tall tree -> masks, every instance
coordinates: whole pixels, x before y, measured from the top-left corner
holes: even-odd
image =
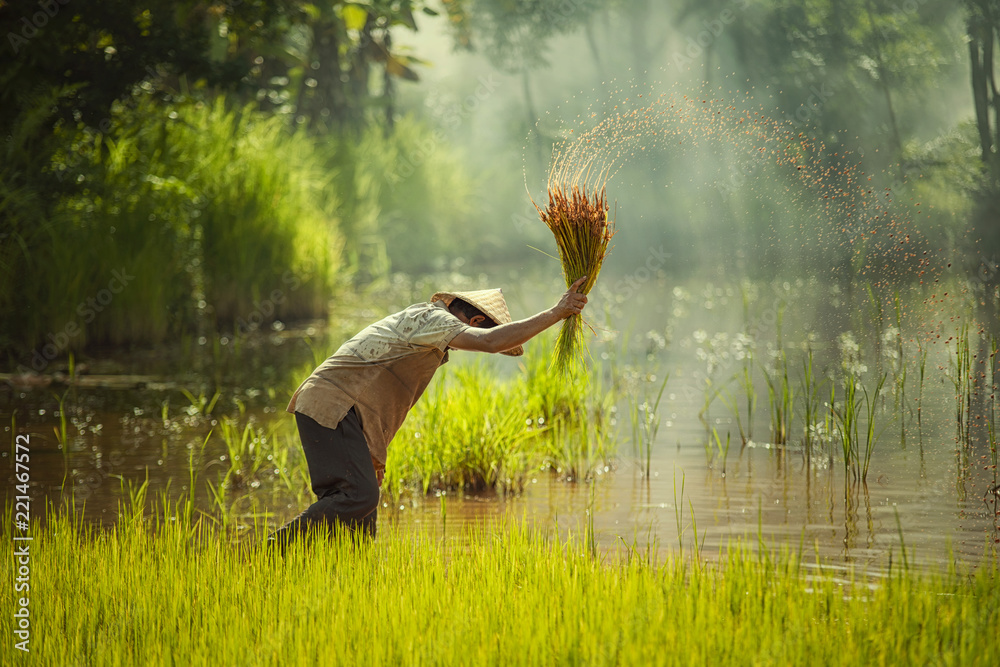
[[[498,69],[521,78],[527,127],[533,131],[539,116],[534,101],[531,72],[546,65],[549,40],[556,35],[569,33],[586,26],[595,12],[606,7],[612,0],[448,0],[446,4],[455,33],[456,45],[469,50],[481,50]],[[599,67],[600,59],[592,33],[586,33],[587,42],[593,58]],[[537,157],[541,163],[545,159],[540,151]],[[541,144],[535,145],[541,152]]]
[[[997,43],[1000,38],[1000,0],[967,0],[968,12],[968,41],[971,65],[971,80],[982,161],[990,171],[994,179],[1000,178],[1000,152],[1000,93],[997,88],[994,61]]]
[[[879,155],[892,164],[905,166],[904,148],[917,115],[899,113],[922,103],[935,74],[947,63],[952,34],[943,29],[959,8],[942,3],[918,2],[898,3],[893,0],[819,0],[807,3],[794,3],[781,0],[741,0],[728,4],[738,16],[712,45],[732,44],[734,64],[756,85],[769,84],[783,91],[778,103],[796,126],[816,128],[823,138],[839,144],[842,131],[849,130],[867,147],[883,144]],[[694,3],[691,12],[704,21],[716,20],[722,11],[716,3]]]
[[[983,180],[976,195],[974,221],[980,240],[979,256],[975,268],[984,291],[982,303],[993,308],[993,314],[1000,305],[1000,270],[997,265],[1000,254],[1000,93],[996,84],[995,62],[997,47],[1000,42],[1000,0],[966,0],[968,13],[967,24],[971,70],[971,81],[982,164]]]
[[[392,128],[394,113],[395,79],[417,81],[419,77],[413,66],[421,61],[397,52],[393,48],[392,31],[398,28],[417,31],[414,15],[418,10],[433,16],[439,13],[422,0],[369,0],[365,2],[300,3],[301,10],[296,17],[304,45],[297,49],[286,49],[287,63],[296,89],[297,111],[309,119],[310,124],[317,129],[356,127],[365,123],[370,106],[380,110],[387,130]]]

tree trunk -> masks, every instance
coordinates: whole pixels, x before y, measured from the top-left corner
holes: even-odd
[[[536,147],[536,156],[541,172],[545,174],[546,158],[541,141],[545,138],[539,130],[538,125],[539,117],[536,111],[531,90],[531,83],[529,70],[526,69],[521,72],[522,78],[522,85],[526,108],[529,132],[535,132],[537,140],[534,142]]]
[[[1000,275],[993,266],[1000,248],[1000,224],[997,213],[1000,195],[1000,95],[997,91],[994,72],[995,41],[1000,37],[1000,17],[994,12],[992,0],[972,0],[968,3],[969,15],[967,24],[973,97],[982,158],[987,179],[983,187],[976,195],[976,210],[973,215],[973,223],[980,241],[976,268],[983,293],[979,300],[981,321],[991,322],[995,320],[1000,303],[997,298]]]
[[[328,117],[338,123],[344,123],[350,112],[344,93],[341,77],[340,42],[338,32],[339,26],[335,19],[321,17],[312,24],[313,38],[309,61],[319,63],[319,67],[312,75],[318,83],[311,94],[304,95],[301,100],[302,108],[309,120],[310,127],[318,131]],[[305,63],[306,70],[309,71],[309,63]]]
[[[967,26],[971,69],[971,79],[977,127],[979,136],[982,160],[992,172],[993,179],[997,177],[997,160],[994,150],[1000,142],[1000,105],[993,72],[994,42],[999,26],[995,25],[997,18],[993,16],[988,2],[972,2]],[[991,129],[991,109],[994,116]]]
[[[633,0],[634,7],[629,18],[630,24],[630,41],[634,58],[633,65],[636,82],[645,86],[648,68],[650,67],[651,55],[647,37],[647,27],[649,20],[649,5],[648,0]]]
[[[896,157],[899,161],[899,178],[901,179],[905,177],[902,161],[902,145],[895,112],[893,105],[889,83],[887,79],[885,62],[881,46],[881,37],[875,24],[871,0],[867,0],[866,5],[870,28],[873,35],[878,67],[879,82],[885,99],[892,137],[893,148]]]
[[[994,150],[990,156],[990,162],[993,169],[993,176],[995,180],[1000,178],[1000,155],[996,152],[1000,147],[1000,97],[997,90],[993,63],[995,42],[995,36],[1000,37],[1000,25],[994,24],[999,17],[990,16],[991,20],[988,26],[984,29],[986,41],[983,53],[983,65],[986,75],[988,87],[987,93],[993,108],[994,116],[994,136],[991,143]]]
[[[386,29],[383,44],[386,55],[386,62],[383,71],[384,80],[383,87],[383,101],[385,108],[385,135],[390,136],[394,128],[394,115],[395,111],[394,102],[394,82],[390,73],[389,66],[389,56],[392,52],[392,48],[391,33]]]
[[[592,21],[588,20],[585,24],[585,34],[589,49],[594,61],[596,70],[603,82],[605,78],[604,72],[597,41],[593,28]]]
[[[969,24],[969,43],[972,85],[977,127],[980,140],[982,161],[989,162],[992,145],[992,138],[990,129],[988,92],[982,41],[981,37],[983,30],[977,26]]]

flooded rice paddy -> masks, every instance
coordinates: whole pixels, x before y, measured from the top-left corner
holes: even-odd
[[[712,556],[737,539],[755,548],[799,550],[826,568],[857,565],[883,572],[895,562],[934,568],[955,559],[973,564],[995,557],[999,535],[994,401],[997,333],[978,325],[975,314],[959,303],[948,330],[928,326],[929,302],[915,291],[883,295],[878,316],[871,317],[878,294],[812,283],[678,282],[661,277],[651,280],[626,304],[597,287],[589,313],[596,335],[590,340],[591,364],[614,403],[609,428],[618,453],[610,460],[592,460],[587,475],[540,469],[528,475],[522,493],[510,496],[456,491],[383,495],[380,521],[417,528],[432,525],[458,549],[465,543],[466,527],[509,515],[560,535],[592,533],[601,551]],[[374,314],[358,311],[335,328],[316,322],[221,339],[184,341],[169,350],[90,358],[28,382],[8,376],[0,391],[0,413],[6,434],[31,437],[33,516],[41,517],[54,506],[73,504],[87,520],[111,524],[128,495],[148,478],[149,492],[194,498],[205,516],[223,524],[218,508],[226,506],[231,526],[245,533],[282,523],[309,502],[308,479],[285,403],[299,381],[351,328]],[[268,453],[233,474],[234,441]],[[515,317],[542,307],[537,296],[510,290]],[[854,463],[842,440],[853,409],[859,442]],[[497,359],[494,368],[498,375],[516,374],[516,361]],[[849,383],[857,388],[856,406],[847,409]],[[461,365],[474,355],[455,353],[451,364]],[[968,344],[963,361],[961,335]]]

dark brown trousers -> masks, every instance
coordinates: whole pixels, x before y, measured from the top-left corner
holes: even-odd
[[[270,539],[284,544],[288,541],[312,532],[344,527],[359,535],[374,539],[380,491],[371,457],[358,415],[353,407],[334,430],[323,426],[304,414],[295,413],[298,431],[307,462],[313,491],[318,499],[298,516],[274,533]]]

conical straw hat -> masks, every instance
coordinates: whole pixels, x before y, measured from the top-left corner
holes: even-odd
[[[431,303],[441,300],[449,307],[453,300],[457,298],[467,302],[477,308],[493,320],[498,325],[509,323],[512,321],[507,305],[502,294],[502,289],[493,289],[459,292],[437,292],[430,299]],[[520,356],[524,353],[521,345],[501,353],[510,356]]]

